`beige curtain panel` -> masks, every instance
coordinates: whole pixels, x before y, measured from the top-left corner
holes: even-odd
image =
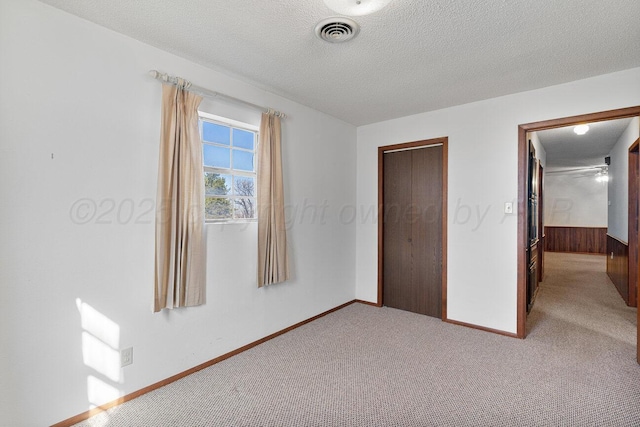
[[[156,219],[155,264],[155,295],[154,312],[169,308],[199,305],[205,303],[205,243],[203,234],[204,196],[204,184],[201,141],[199,136],[197,108],[202,98],[194,93],[184,90],[185,82],[180,80],[178,86],[170,85],[163,85],[162,100],[162,123],[159,162]]]
[[[258,213],[258,276],[257,281],[258,287],[285,281],[289,278],[288,256],[284,212],[284,200],[281,143],[281,129],[280,118],[272,114],[263,113],[261,119],[257,177],[258,189],[257,193]]]

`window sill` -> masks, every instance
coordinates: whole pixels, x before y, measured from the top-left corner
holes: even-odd
[[[205,220],[205,225],[244,225],[253,223],[257,223],[259,221],[256,219],[245,219],[241,220]]]

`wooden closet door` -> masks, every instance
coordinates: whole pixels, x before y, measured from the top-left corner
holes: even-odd
[[[414,312],[414,299],[410,291],[411,275],[411,223],[406,220],[407,208],[411,203],[411,162],[412,156],[410,151],[404,151],[384,154],[384,169],[383,173],[384,185],[384,237],[383,297],[384,305]]]
[[[412,274],[411,287],[415,289],[414,294],[418,300],[418,313],[441,318],[442,274],[442,146],[412,150],[412,203],[414,207],[412,218]]]
[[[442,290],[442,146],[438,146],[388,153],[384,153],[383,186],[384,221],[383,236],[383,305],[441,318]]]

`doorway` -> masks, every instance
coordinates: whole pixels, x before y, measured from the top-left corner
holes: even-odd
[[[429,140],[379,147],[379,183],[378,296],[378,304],[439,318],[446,319],[446,279],[447,165],[447,137]]]
[[[529,164],[528,160],[529,150],[527,138],[527,133],[549,129],[575,125],[583,123],[635,117],[640,115],[640,107],[632,107],[622,109],[545,121],[520,125],[518,129],[518,226],[517,273],[517,336],[524,339],[526,334],[527,292],[527,247],[529,231],[528,218],[527,194],[529,171]]]

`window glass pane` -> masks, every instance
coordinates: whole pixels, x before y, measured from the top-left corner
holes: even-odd
[[[204,165],[207,166],[225,168],[227,169],[230,168],[230,149],[228,148],[218,147],[206,144],[203,144],[203,151]]]
[[[232,218],[233,210],[233,201],[229,199],[224,198],[212,197],[206,197],[205,202],[205,219],[227,219]]]
[[[255,218],[255,199],[251,198],[238,198],[234,200],[235,204],[235,218]]]
[[[202,135],[204,141],[220,143],[221,144],[230,145],[230,129],[229,127],[216,124],[205,121],[202,122],[203,128],[203,137]]]
[[[257,132],[233,127],[232,125],[213,123],[202,117],[200,121],[202,134],[205,195],[205,219],[223,221],[238,219],[257,219],[255,161],[255,151],[257,142]]]
[[[251,197],[255,196],[255,178],[251,177],[235,176],[234,179],[234,190],[233,194],[240,196],[251,196]]]
[[[236,147],[252,150],[254,149],[254,133],[252,132],[233,128],[233,145]]]
[[[214,195],[226,195],[230,194],[232,182],[230,175],[225,175],[209,172],[204,172],[205,184],[205,193],[207,196]]]
[[[233,150],[233,168],[244,171],[253,171],[254,169],[253,161],[254,155],[250,152],[238,150]]]

